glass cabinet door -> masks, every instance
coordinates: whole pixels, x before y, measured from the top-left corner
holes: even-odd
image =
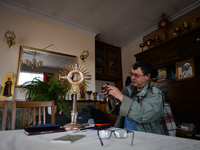
[[[108,47],[108,55],[109,69],[108,68],[109,74],[110,76],[114,76],[118,77],[121,76],[121,62],[120,64],[121,60],[120,50],[119,52],[119,50],[112,47]]]
[[[107,67],[106,62],[106,47],[100,44],[97,45],[96,43],[95,48],[95,70],[96,74],[98,74],[105,75],[106,73],[106,65]]]

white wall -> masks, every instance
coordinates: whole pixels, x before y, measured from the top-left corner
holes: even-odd
[[[70,29],[53,23],[36,18],[16,11],[5,8],[0,6],[0,65],[0,85],[2,85],[3,78],[5,74],[9,72],[13,72],[17,76],[18,61],[20,45],[42,49],[46,47],[51,44],[52,44],[62,53],[78,56],[78,63],[82,63],[79,57],[84,49],[88,50],[90,54],[86,61],[85,65],[92,76],[92,79],[86,90],[90,90],[95,91],[95,37],[91,35]],[[9,48],[6,42],[4,35],[7,30],[15,31],[14,32],[16,35],[15,45]],[[20,94],[18,90],[15,91],[14,99],[23,99],[25,95]],[[47,50],[52,50],[51,48]]]
[[[140,52],[142,52],[142,50],[139,46],[139,43],[140,45],[143,41],[141,40],[127,47],[122,49],[121,51],[122,59],[122,68],[123,84],[123,88],[125,85],[126,77],[129,76],[129,72],[131,71],[132,66],[136,61],[136,59],[134,55]]]

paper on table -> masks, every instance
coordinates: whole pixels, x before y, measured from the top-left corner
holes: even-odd
[[[55,139],[52,139],[52,141],[58,141],[67,142],[71,143],[76,141],[86,136],[87,135],[71,135],[69,134]]]

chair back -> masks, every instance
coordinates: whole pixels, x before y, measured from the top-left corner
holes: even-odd
[[[6,126],[7,116],[8,105],[8,101],[0,101],[0,108],[3,108],[4,109],[3,114],[2,121],[1,130],[5,130]]]
[[[46,107],[51,107],[51,124],[55,124],[55,106],[54,108],[55,102],[53,100],[51,101],[18,101],[13,101],[12,113],[12,117],[11,128],[13,130],[15,129],[16,113],[16,108],[23,108],[23,112],[22,127],[23,128],[26,126],[24,125],[30,126],[31,124],[31,108],[33,108],[33,120],[32,124],[35,125],[36,125],[36,108],[38,108],[38,124],[42,124],[42,119],[41,109],[43,109],[43,124],[46,124]],[[28,108],[27,117],[28,115],[27,124],[26,121],[26,111]]]
[[[170,105],[168,104],[170,103],[165,103],[164,110],[164,115],[161,120],[161,125],[164,131],[165,135],[174,136],[176,136],[176,126],[173,115],[171,109]]]

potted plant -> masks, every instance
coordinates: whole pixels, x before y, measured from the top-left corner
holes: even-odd
[[[26,82],[22,85],[20,87],[21,92],[26,92],[25,96],[26,96],[29,101],[44,101],[55,100],[55,104],[57,105],[58,109],[59,110],[63,109],[64,110],[67,106],[67,102],[66,104],[65,98],[63,99],[68,91],[69,90],[69,86],[64,85],[63,82],[62,82],[51,75],[47,74],[50,78],[49,82],[43,81],[42,81],[38,78],[37,77],[32,80],[33,81],[28,81]],[[62,96],[62,100],[61,98]]]

